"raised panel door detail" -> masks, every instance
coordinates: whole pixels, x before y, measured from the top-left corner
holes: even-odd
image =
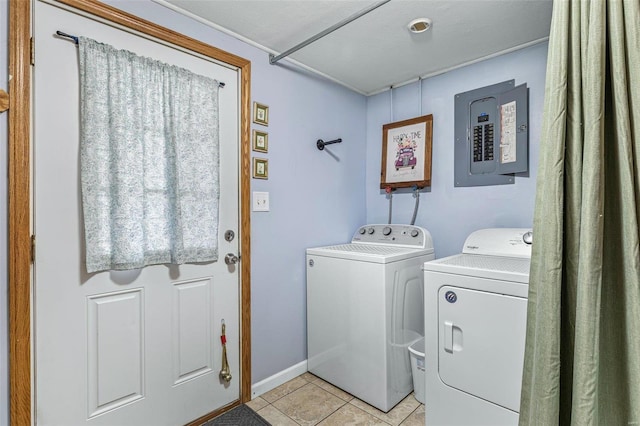
[[[212,349],[213,343],[212,326],[213,316],[211,298],[211,278],[174,284],[173,299],[173,355],[174,384],[179,384],[212,371],[213,365]]]
[[[136,289],[131,291],[92,296],[88,297],[88,346],[87,350],[89,375],[88,380],[88,416],[93,417],[144,397],[144,340],[143,289]]]

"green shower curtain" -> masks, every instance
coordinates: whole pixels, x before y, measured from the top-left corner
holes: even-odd
[[[534,243],[531,269],[525,358],[521,402],[520,425],[640,425],[640,251],[639,247],[640,189],[640,0],[554,0],[550,38],[540,159],[534,219]]]

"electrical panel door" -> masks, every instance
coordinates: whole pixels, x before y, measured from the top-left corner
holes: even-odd
[[[525,83],[514,88],[514,80],[455,95],[455,186],[477,186],[515,183],[514,173],[528,172],[528,90]]]
[[[516,87],[512,90],[502,93],[498,97],[498,112],[500,117],[499,128],[500,133],[499,146],[500,151],[497,161],[497,170],[499,174],[515,173],[519,173],[528,171],[528,90],[525,84]]]

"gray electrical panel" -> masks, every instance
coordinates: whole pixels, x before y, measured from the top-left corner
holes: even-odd
[[[515,80],[509,80],[504,82],[455,95],[455,145],[454,150],[455,160],[454,167],[454,186],[477,186],[515,183],[514,173],[528,172],[528,90],[525,83],[514,88]]]

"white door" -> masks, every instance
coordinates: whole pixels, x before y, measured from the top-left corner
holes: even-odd
[[[34,21],[35,46],[34,91],[34,230],[36,237],[36,256],[34,273],[35,351],[35,417],[38,425],[181,425],[239,399],[239,268],[225,265],[224,254],[238,252],[238,194],[239,98],[238,71],[222,66],[46,3],[36,1]],[[133,271],[87,274],[84,263],[84,240],[79,178],[79,94],[78,49],[71,41],[54,36],[56,30],[83,36],[165,62],[175,64],[224,82],[227,86],[220,90],[220,183],[221,187],[219,237],[220,259],[216,263],[191,265],[156,265]],[[221,355],[220,329],[223,319],[226,324],[228,357],[233,377],[229,385],[220,379]],[[224,239],[225,230],[232,230],[237,237],[230,243]]]

